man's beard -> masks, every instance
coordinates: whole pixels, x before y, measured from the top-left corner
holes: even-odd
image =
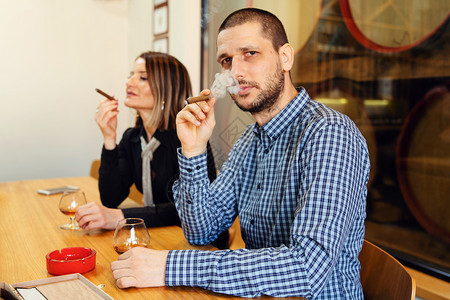
[[[258,113],[264,110],[267,110],[273,107],[273,106],[278,100],[281,96],[283,91],[285,80],[284,74],[282,70],[280,65],[278,65],[275,75],[266,77],[267,88],[260,93],[256,98],[249,108],[242,107],[236,99],[239,96],[231,95],[236,104],[242,111],[246,111],[252,113]],[[260,85],[256,82],[240,80],[239,83],[241,85],[245,85],[252,86],[260,90]],[[248,95],[240,96],[239,97],[247,97]]]

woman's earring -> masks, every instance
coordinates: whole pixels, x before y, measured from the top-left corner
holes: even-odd
[[[165,101],[163,101],[162,104],[161,110],[164,110],[165,106]]]

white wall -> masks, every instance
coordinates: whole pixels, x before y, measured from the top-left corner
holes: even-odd
[[[124,0],[103,1],[99,0],[16,0],[12,1],[0,0],[0,99],[1,103],[0,116],[0,181],[88,175],[91,161],[99,157],[102,141],[100,132],[93,120],[95,108],[102,97],[93,90],[98,87],[123,99],[124,91],[124,84],[128,71],[128,1]],[[121,132],[128,122],[127,115],[123,114],[120,120]]]
[[[177,58],[185,65],[189,72],[194,94],[198,94],[200,91],[200,72],[201,64],[200,60],[201,52],[201,0],[168,0],[169,10],[169,53]]]
[[[188,70],[190,75],[194,94],[200,93],[201,43],[201,0],[168,0],[169,15],[169,25],[168,29],[169,49],[168,53],[174,56],[182,62]],[[152,25],[153,5],[153,1],[147,0],[131,0],[129,7],[129,64],[131,66],[137,56],[141,53],[152,49],[153,37]]]
[[[128,23],[128,63],[128,74],[137,56],[142,53],[152,49],[153,36],[152,29],[153,24],[152,20],[153,4],[153,0],[129,0]]]

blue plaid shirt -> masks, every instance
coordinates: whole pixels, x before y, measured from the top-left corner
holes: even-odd
[[[175,200],[186,239],[193,244],[206,244],[216,239],[219,233],[229,228],[238,213],[246,249],[211,251],[187,250],[173,250],[169,252],[166,267],[166,285],[198,286],[217,292],[247,297],[255,297],[263,294],[280,297],[295,296],[323,299],[363,299],[360,281],[358,256],[363,242],[367,187],[370,165],[366,141],[353,122],[347,117],[311,99],[305,90],[301,89],[298,94],[286,107],[264,126],[250,125],[234,146],[214,182],[210,186],[207,174],[206,154],[188,159],[179,152],[180,177],[173,187]]]

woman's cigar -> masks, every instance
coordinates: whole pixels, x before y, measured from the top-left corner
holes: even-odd
[[[201,95],[199,96],[191,97],[185,100],[185,103],[186,105],[202,101],[206,101],[210,99],[211,99],[210,95]]]
[[[109,95],[101,90],[97,88],[95,89],[96,91],[97,92],[110,100],[115,100],[115,98]]]

